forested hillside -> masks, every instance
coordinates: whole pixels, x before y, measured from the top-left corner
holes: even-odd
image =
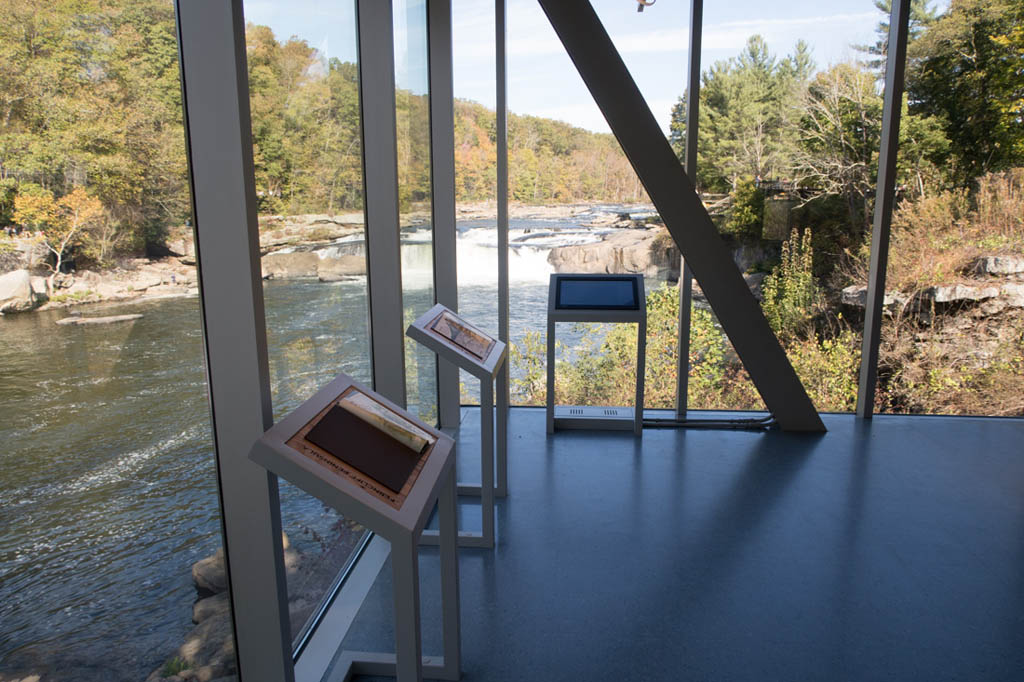
[[[613,135],[593,133],[556,120],[513,114],[509,118],[510,178],[510,200],[528,203],[596,201],[607,202],[632,202],[646,200],[646,194]],[[490,198],[495,195],[495,164],[496,156],[494,112],[474,102],[457,101],[455,107],[457,190],[459,199],[470,201]]]
[[[168,226],[183,223],[189,212],[180,93],[172,4],[166,0],[84,0],[56,3],[40,0],[6,0],[0,4],[0,225],[41,234],[54,249],[102,265],[118,253],[135,252],[160,241]],[[262,213],[330,213],[361,208],[362,194],[357,65],[325,58],[303,39],[279,40],[267,26],[247,26],[248,57],[257,190]],[[614,139],[544,118],[510,116],[511,199],[524,202],[637,201],[645,195]],[[460,201],[488,200],[495,196],[495,113],[474,102],[458,101],[455,106],[457,193]],[[427,97],[401,89],[396,93],[400,197],[405,208],[427,197],[429,190],[429,146],[426,139]],[[88,208],[88,221],[79,220],[81,206]]]
[[[73,228],[74,215],[60,200],[76,190],[101,204],[101,214],[91,220],[88,239],[77,239],[79,248],[99,259],[117,249],[136,249],[157,238],[166,225],[182,221],[188,210],[188,202],[173,7],[167,0],[120,0],[116,2],[48,2],[44,0],[4,0],[0,5],[0,224],[50,232],[58,241]]]

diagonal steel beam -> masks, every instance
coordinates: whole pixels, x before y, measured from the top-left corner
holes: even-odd
[[[599,19],[588,0],[538,0],[668,228],[768,408],[783,430],[821,432],[826,429],[779,343],[723,243],[696,192]]]

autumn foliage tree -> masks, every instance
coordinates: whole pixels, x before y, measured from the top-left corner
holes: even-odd
[[[22,225],[35,231],[38,239],[54,257],[54,263],[50,265],[51,273],[47,281],[49,290],[53,292],[55,276],[60,272],[65,258],[73,247],[84,245],[89,239],[89,233],[103,224],[105,215],[102,202],[79,186],[65,196],[55,199],[50,191],[41,188],[21,194],[15,199],[14,218]]]

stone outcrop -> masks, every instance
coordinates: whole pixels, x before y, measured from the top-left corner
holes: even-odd
[[[366,262],[364,257],[360,255],[321,256],[318,251],[286,251],[270,253],[262,257],[262,275],[264,279],[318,279],[323,282],[332,282],[366,274]]]
[[[856,308],[862,308],[866,307],[867,297],[867,286],[852,285],[843,289],[840,295],[842,304],[848,306]],[[903,305],[907,302],[908,297],[900,292],[886,292],[883,303],[884,307],[889,308],[895,305]]]
[[[176,257],[153,261],[142,258],[128,261],[122,266],[102,273],[86,270],[63,275],[60,282],[55,283],[56,289],[54,299],[44,307],[117,300],[187,295],[197,293],[197,277],[195,269],[184,264]]]
[[[264,279],[293,279],[316,278],[320,259],[316,254],[310,251],[276,252],[268,254],[262,258],[262,274]]]
[[[235,654],[227,576],[223,549],[219,548],[215,553],[196,562],[192,567],[192,576],[199,598],[193,605],[192,619],[196,626],[185,636],[184,642],[164,664],[149,675],[146,682],[216,682],[235,673]],[[285,568],[291,583],[291,577],[302,567],[302,557],[290,544],[287,535],[283,534]]]
[[[1024,274],[1024,257],[1020,256],[989,256],[976,259],[970,270],[979,275],[1002,276]]]
[[[1024,258],[1013,256],[993,256],[976,259],[966,271],[976,277],[958,282],[932,285],[921,289],[912,295],[896,291],[886,291],[884,305],[888,311],[906,311],[916,316],[921,322],[930,323],[935,315],[970,310],[974,315],[983,317],[997,314],[1005,310],[1024,308]],[[866,306],[867,286],[853,285],[842,290],[840,296],[842,305],[855,309],[862,309]]]
[[[318,264],[317,271],[318,279],[323,282],[339,281],[347,278],[366,274],[366,257],[355,255],[343,255],[335,258],[321,258]]]
[[[219,548],[213,555],[200,560],[193,565],[191,571],[193,581],[200,594],[205,594],[215,595],[226,591],[228,587],[224,553],[223,548]]]
[[[194,623],[198,624],[203,622],[210,618],[225,615],[230,607],[230,602],[228,592],[224,591],[212,596],[201,599],[197,601],[193,604],[193,614],[192,619]]]
[[[665,228],[643,230],[635,229],[616,230],[597,243],[559,247],[552,249],[548,257],[549,262],[557,272],[592,273],[631,273],[642,274],[648,278],[678,279],[679,253]]]
[[[679,277],[679,252],[665,226],[646,226],[646,229],[624,229],[611,231],[600,242],[554,248],[548,257],[556,272],[601,273],[637,273],[649,278],[656,278],[674,281]],[[727,241],[726,245],[740,271],[745,272],[757,264],[777,259],[779,255],[778,244],[758,244],[754,245]],[[754,294],[760,298],[760,285],[763,277],[755,273],[744,276]],[[695,297],[700,296],[699,291],[695,288]]]
[[[21,269],[0,275],[0,314],[23,312],[32,310],[40,305],[45,299],[45,295],[38,295],[32,285],[32,278],[28,270]]]
[[[920,296],[925,303],[955,303],[974,302],[997,297],[1000,293],[999,287],[993,286],[971,286],[959,284],[951,285],[937,285],[926,288]]]

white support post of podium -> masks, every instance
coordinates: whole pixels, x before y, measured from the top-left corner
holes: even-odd
[[[338,672],[346,680],[355,675],[394,676],[400,682],[421,682],[424,676],[431,679],[458,680],[461,675],[458,563],[457,548],[457,489],[453,439],[411,416],[398,406],[342,374],[264,433],[252,448],[249,458],[390,542],[394,592],[395,653],[340,651]],[[312,431],[338,406],[345,408],[344,398],[355,393],[364,394],[429,437],[427,446],[419,454],[409,450],[416,463],[398,491],[356,467],[359,460],[345,452],[326,450],[313,441]],[[422,656],[417,546],[436,504],[439,516],[443,647],[442,656]],[[359,448],[350,428],[340,440],[351,437],[354,446],[344,449],[357,456]]]
[[[503,492],[494,480],[507,481],[507,456],[498,456],[499,470],[495,476],[495,433],[494,383],[506,359],[506,346],[462,319],[442,304],[437,304],[408,326],[406,334],[437,354],[439,358],[447,360],[477,377],[480,381],[480,431],[481,485],[458,484],[458,495],[481,497],[482,532],[461,531],[457,542],[461,547],[493,548],[495,543],[495,525],[494,514],[495,498]],[[507,434],[507,412],[499,409],[497,415],[499,434]],[[425,530],[421,538],[423,544],[437,543],[437,531]],[[505,452],[499,442],[499,455]]]

